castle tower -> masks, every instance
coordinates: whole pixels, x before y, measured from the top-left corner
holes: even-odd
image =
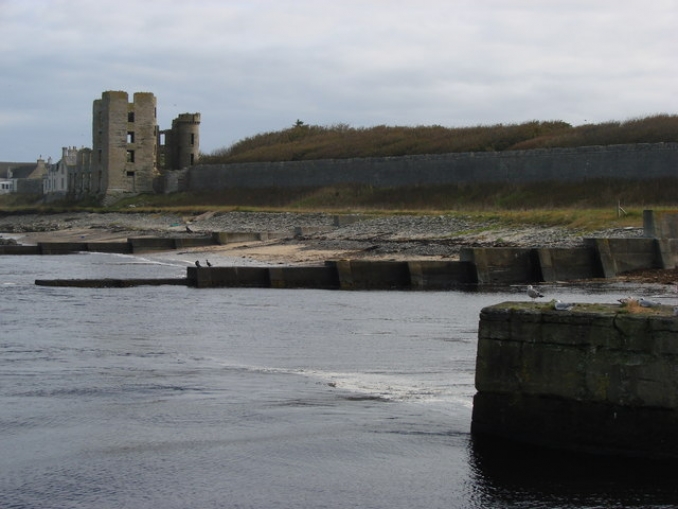
[[[169,169],[182,169],[197,163],[199,156],[199,137],[200,113],[183,113],[173,120],[171,129],[162,132],[165,138],[165,142],[162,148],[164,155],[164,168]]]
[[[157,174],[158,132],[156,116],[156,97],[151,93],[134,93],[133,102],[128,102],[128,93],[120,91],[107,91],[102,94],[102,98],[93,102],[92,189],[96,189],[102,194],[135,193],[153,192],[153,179]]]

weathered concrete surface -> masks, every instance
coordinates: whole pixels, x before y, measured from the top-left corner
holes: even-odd
[[[38,255],[42,254],[39,245],[0,245],[0,255]]]
[[[621,273],[640,269],[661,268],[659,247],[656,239],[644,238],[595,238],[585,240],[586,245],[594,249],[598,255],[604,278],[612,278]]]
[[[645,237],[656,239],[658,251],[659,264],[662,269],[674,269],[678,264],[678,211],[665,211],[643,210],[643,226]]]
[[[269,269],[265,267],[188,267],[187,272],[187,276],[191,285],[199,288],[222,287],[256,287],[265,288],[270,287]]]
[[[577,248],[573,249],[565,248],[540,248],[536,250],[540,267],[541,279],[546,282],[550,282],[597,278],[603,277],[602,268],[596,254],[595,250],[590,248]]]
[[[189,283],[188,279],[184,278],[139,279],[122,279],[107,278],[103,279],[65,279],[43,280],[36,280],[35,284],[39,286],[64,287],[74,287],[103,288],[110,287],[121,288],[139,286],[151,286],[170,285],[187,286]]]
[[[338,289],[340,285],[338,274],[334,265],[325,265],[323,266],[303,266],[273,267],[269,268],[270,287],[275,288],[307,288],[330,289]]]
[[[460,261],[474,264],[477,272],[476,277],[479,284],[496,284],[494,285],[520,283],[537,282],[541,280],[539,265],[535,250],[530,248],[463,248],[460,252]]]
[[[44,242],[38,244],[41,254],[46,255],[70,254],[78,252],[87,251],[87,243],[73,242]]]
[[[637,312],[629,312],[614,304],[584,304],[575,306],[572,311],[553,311],[551,304],[504,303],[481,310],[476,371],[476,395],[474,399],[472,431],[555,447],[607,453],[678,458],[678,363],[678,318],[673,317],[671,307],[639,308]]]
[[[131,246],[132,252],[156,251],[163,250],[171,250],[185,248],[209,246],[216,243],[212,235],[197,237],[145,237],[129,238],[128,241]]]
[[[341,288],[350,290],[353,289],[404,289],[410,287],[410,279],[408,262],[374,261],[351,260],[336,261],[336,267]]]
[[[113,253],[124,254],[128,254],[132,253],[132,245],[128,242],[88,242],[87,245],[87,251],[92,252]]]
[[[430,290],[443,290],[465,285],[473,284],[477,284],[477,274],[474,266],[471,262],[451,261],[408,261],[411,289]]]
[[[216,244],[223,245],[232,243],[251,242],[274,240],[294,236],[293,232],[288,232],[212,232],[213,243]]]
[[[643,210],[643,225],[644,235],[649,238],[657,238],[678,239],[678,211],[665,211]]]

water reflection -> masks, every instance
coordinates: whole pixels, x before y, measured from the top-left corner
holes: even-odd
[[[470,442],[470,461],[471,475],[477,490],[476,495],[481,501],[480,505],[486,507],[519,508],[607,508],[624,507],[662,508],[675,507],[678,502],[678,486],[675,481],[676,462],[630,458],[616,458],[572,453],[522,444],[504,439],[474,433]]]

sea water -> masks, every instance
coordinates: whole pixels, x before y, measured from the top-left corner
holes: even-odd
[[[408,292],[253,289],[196,289],[177,286],[120,288],[62,288],[35,286],[34,279],[126,277],[183,277],[192,254],[168,253],[144,256],[89,254],[61,256],[0,256],[0,508],[487,508],[678,507],[674,465],[634,460],[613,460],[537,450],[500,442],[480,442],[470,434],[478,319],[482,307],[507,300],[526,300],[522,287],[490,292]],[[606,289],[546,287],[547,298],[584,302],[613,302],[627,292]]]

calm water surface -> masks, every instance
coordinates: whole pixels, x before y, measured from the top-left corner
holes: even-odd
[[[0,508],[486,508],[678,507],[674,465],[571,456],[473,440],[470,431],[478,318],[481,307],[506,300],[526,300],[519,288],[491,293],[437,292],[353,292],[302,290],[226,289],[198,290],[172,286],[117,289],[48,288],[33,285],[36,278],[183,277],[190,254],[173,253],[144,257],[97,254],[48,257],[0,257]],[[547,287],[550,296],[582,302],[613,302],[623,293]]]

